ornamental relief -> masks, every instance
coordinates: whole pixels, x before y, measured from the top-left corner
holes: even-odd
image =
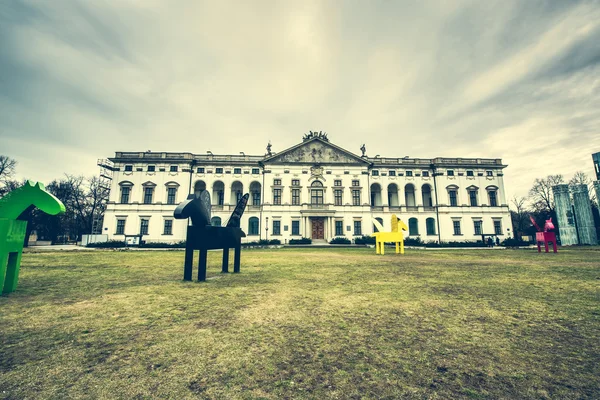
[[[356,159],[335,149],[325,146],[317,141],[306,145],[280,155],[280,156],[273,160],[279,162],[291,162],[322,163],[357,163]]]

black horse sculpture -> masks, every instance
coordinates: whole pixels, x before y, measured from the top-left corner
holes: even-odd
[[[205,190],[198,195],[192,194],[188,196],[187,200],[178,205],[174,212],[174,218],[179,219],[191,218],[192,224],[187,227],[187,236],[184,269],[184,280],[192,281],[193,255],[195,250],[200,250],[198,273],[198,281],[206,281],[207,253],[208,249],[223,249],[222,273],[229,273],[229,249],[234,248],[234,273],[240,273],[241,238],[246,236],[240,227],[240,222],[250,194],[245,194],[239,201],[234,211],[225,227],[210,225],[211,216],[210,193]]]

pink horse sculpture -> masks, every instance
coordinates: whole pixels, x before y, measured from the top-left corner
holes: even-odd
[[[545,221],[544,230],[542,230],[537,224],[534,219],[530,216],[531,221],[538,231],[536,234],[536,241],[539,254],[541,250],[540,244],[543,243],[545,248],[545,252],[548,253],[549,249],[548,243],[552,241],[553,248],[553,252],[557,254],[556,236],[554,232],[552,232],[555,228],[552,222],[552,218]]]

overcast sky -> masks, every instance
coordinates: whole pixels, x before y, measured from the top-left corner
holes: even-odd
[[[114,156],[115,151],[174,151],[223,154],[263,154],[270,139],[276,152],[297,144],[308,130],[327,131],[332,142],[360,155],[359,145],[366,143],[368,156],[465,157],[502,158],[507,165],[504,184],[509,194],[525,195],[535,178],[560,172],[568,178],[579,169],[593,175],[591,153],[600,151],[600,1],[471,0],[351,1],[305,0],[300,1],[96,0],[46,0],[30,1],[2,0],[0,6],[0,153],[17,159],[19,176],[47,182],[64,174],[97,174],[96,159]]]

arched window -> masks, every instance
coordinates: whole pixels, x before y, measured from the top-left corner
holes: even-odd
[[[251,204],[253,206],[260,206],[261,202],[261,184],[255,181],[250,184]]]
[[[381,186],[377,183],[373,183],[370,188],[371,194],[371,206],[374,207],[378,206],[382,206],[381,191]]]
[[[426,221],[426,225],[427,235],[436,235],[436,231],[435,220],[434,218],[427,218]]]
[[[166,204],[171,205],[172,205],[176,204],[178,187],[180,186],[179,183],[172,181],[165,183],[166,189]]]
[[[311,185],[311,204],[314,205],[323,205],[324,201],[323,190],[323,183],[319,181],[314,181]]]
[[[251,217],[250,219],[249,217],[248,235],[259,235],[259,219],[256,217]]]
[[[120,203],[124,204],[128,204],[130,200],[131,192],[133,187],[133,183],[128,181],[123,181],[119,183],[120,189]]]
[[[413,185],[408,183],[405,187],[405,202],[406,206],[410,207],[414,207],[416,206],[415,193],[415,189]]]
[[[409,235],[412,236],[419,235],[418,226],[418,222],[417,218],[410,218],[409,221]]]
[[[224,186],[223,182],[219,181],[215,181],[213,185],[213,192],[212,196],[213,200],[213,204],[220,206],[224,205]]]
[[[232,183],[231,189],[230,204],[232,204],[237,205],[237,204],[243,195],[243,185],[240,181],[236,181]]]
[[[391,207],[398,207],[399,205],[399,201],[398,188],[396,184],[389,184],[388,187],[388,205]]]
[[[206,190],[206,185],[204,181],[200,180],[199,180],[195,182],[194,187],[194,194],[198,197],[202,191]]]
[[[156,186],[156,184],[152,182],[148,181],[142,184],[143,188],[143,204],[152,204],[154,200],[154,190]]]
[[[478,188],[475,186],[470,186],[467,188],[467,192],[469,197],[469,202],[470,206],[477,206],[479,205],[478,196]]]
[[[214,226],[220,227],[221,225],[221,218],[217,216],[211,218],[211,225]]]
[[[449,203],[450,206],[458,206],[458,191],[459,187],[455,185],[448,185],[447,188]]]
[[[378,217],[379,218],[375,218],[375,220],[377,220],[383,227],[383,219]],[[378,232],[379,230],[377,228],[375,224],[373,224],[373,232]]]
[[[488,194],[489,206],[495,207],[498,206],[498,186],[492,186],[494,185],[486,187],[486,189]]]
[[[431,186],[429,184],[425,184],[423,185],[422,186],[422,198],[423,206],[426,207],[433,207],[431,190]]]

